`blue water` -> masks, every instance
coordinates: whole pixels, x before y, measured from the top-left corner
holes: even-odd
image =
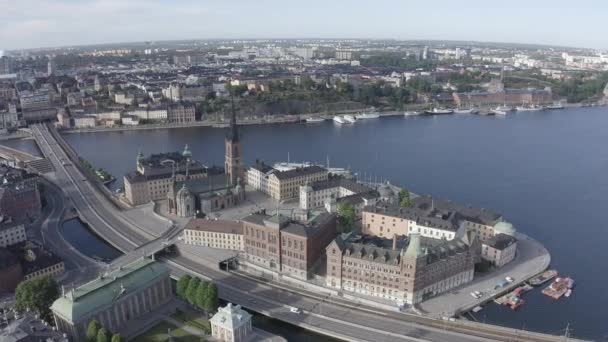
[[[85,223],[82,222],[78,219],[72,219],[64,222],[61,229],[62,236],[73,246],[80,252],[87,256],[108,262],[122,255],[121,252],[110,245],[90,230]]]
[[[557,333],[569,323],[574,336],[597,340],[603,339],[608,333],[608,293],[605,288],[608,278],[605,262],[608,258],[608,226],[603,216],[607,206],[608,178],[608,108],[582,108],[551,111],[509,114],[506,118],[459,115],[435,117],[395,117],[370,120],[349,126],[338,126],[331,122],[312,125],[303,124],[251,126],[241,128],[246,163],[252,163],[257,158],[270,162],[286,160],[289,152],[292,161],[325,161],[328,155],[332,165],[348,167],[373,179],[388,179],[417,193],[427,193],[469,205],[487,208],[500,212],[520,230],[542,242],[552,254],[552,265],[564,275],[571,275],[578,283],[571,298],[555,302],[537,292],[526,295],[527,304],[517,312],[491,305],[478,314],[478,319],[520,329]],[[223,130],[209,128],[75,134],[65,136],[81,155],[98,167],[103,167],[118,177],[134,168],[138,149],[146,153],[181,150],[187,142],[196,158],[207,164],[223,165]],[[121,186],[122,179],[112,186]]]
[[[39,149],[35,141],[31,139],[14,139],[12,140],[6,140],[0,141],[0,144],[28,153],[34,156],[42,157],[42,154]]]

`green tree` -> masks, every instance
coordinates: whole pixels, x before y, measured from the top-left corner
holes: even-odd
[[[107,330],[103,327],[98,331],[96,342],[110,342],[109,339],[109,335]]]
[[[111,342],[124,342],[124,339],[118,334],[114,334],[111,339]]]
[[[190,275],[184,275],[177,281],[176,288],[176,293],[179,298],[186,300],[186,293],[189,283],[192,278]]]
[[[15,306],[18,311],[22,312],[29,309],[38,313],[41,317],[46,319],[50,318],[50,312],[49,308],[55,300],[59,297],[59,293],[56,282],[51,277],[44,277],[25,281],[19,284],[15,292]]]
[[[340,224],[343,228],[348,228],[349,230],[351,229],[356,217],[355,211],[353,206],[349,203],[341,203],[338,207],[338,220]]]
[[[196,277],[197,278],[192,278],[189,283],[188,287],[186,291],[186,297],[187,301],[191,304],[195,304],[196,300],[195,301],[196,295],[196,291],[200,283],[200,279]]]
[[[89,322],[88,327],[86,333],[86,341],[89,342],[96,342],[98,333],[101,327],[101,325],[97,320],[93,320]]]
[[[209,313],[214,312],[217,310],[219,303],[218,295],[218,291],[217,287],[215,283],[210,283],[207,288],[204,305],[204,309]]]
[[[208,294],[208,290],[210,285],[210,282],[206,281],[201,281],[198,287],[197,288],[195,302],[196,306],[202,309],[204,309]]]
[[[399,193],[399,202],[402,207],[411,207],[412,205],[409,191],[406,189],[402,189]]]

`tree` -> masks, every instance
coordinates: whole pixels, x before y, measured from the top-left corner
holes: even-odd
[[[198,286],[199,286],[200,280],[199,278],[192,278],[189,282],[188,289],[187,287],[186,293],[186,297],[187,301],[191,304],[195,304],[196,291]]]
[[[402,207],[411,207],[412,205],[409,191],[406,189],[402,189],[399,193],[399,202]]]
[[[186,293],[189,283],[192,278],[190,275],[184,275],[177,281],[176,288],[176,293],[179,298],[186,300]]]
[[[350,229],[354,223],[356,216],[354,208],[351,203],[341,203],[338,207],[338,220],[340,224],[343,228],[348,228]]]
[[[43,318],[50,318],[50,312],[49,308],[55,300],[59,297],[59,293],[56,282],[51,277],[43,277],[30,280],[20,283],[15,292],[15,306],[18,311],[22,312],[28,309],[36,312]]]
[[[109,339],[109,335],[107,330],[103,327],[98,331],[96,342],[110,342]]]
[[[112,337],[111,342],[124,342],[124,339],[118,334],[114,334]]]
[[[198,286],[196,290],[195,298],[195,302],[196,306],[202,309],[204,309],[206,300],[208,293],[208,288],[210,283],[207,281],[201,281]]]
[[[210,283],[207,288],[207,294],[205,298],[204,307],[205,310],[209,313],[213,312],[217,310],[219,304],[217,287],[215,283]]]
[[[98,333],[101,327],[101,325],[97,320],[93,320],[89,322],[88,327],[86,333],[86,341],[89,342],[96,342]]]

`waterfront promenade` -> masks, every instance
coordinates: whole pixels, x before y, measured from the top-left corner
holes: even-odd
[[[384,341],[559,341],[562,337],[531,333],[523,334],[516,330],[488,325],[472,325],[466,322],[452,322],[386,311],[360,306],[355,309],[344,305],[331,298],[321,297],[313,293],[286,291],[273,286],[242,278],[230,273],[219,271],[216,266],[196,259],[196,256],[182,255],[164,261],[171,267],[173,276],[178,277],[185,273],[194,274],[213,280],[218,284],[221,298],[236,303],[275,318],[332,336],[348,340]],[[53,163],[56,168],[56,175],[64,191],[72,200],[82,219],[89,224],[94,231],[120,250],[130,253],[118,259],[123,261],[156,251],[171,241],[175,234],[172,227],[160,237],[124,218],[122,211],[111,203],[85,178],[77,167],[63,165],[60,160],[68,157],[45,126],[37,125],[33,130],[42,151]],[[304,314],[290,314],[288,307],[292,305],[303,308]]]

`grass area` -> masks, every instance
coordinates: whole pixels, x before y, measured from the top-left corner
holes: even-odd
[[[211,329],[209,321],[206,319],[202,313],[197,313],[189,311],[185,311],[177,310],[175,314],[170,316],[175,319],[182,322],[187,325],[203,330],[207,334],[211,334]]]
[[[171,324],[166,322],[161,322],[149,330],[133,339],[132,341],[137,342],[162,342],[169,341],[169,337],[167,333],[169,328],[171,330],[171,334],[174,342],[195,342],[206,341],[199,336],[194,336],[183,330],[178,328]]]

